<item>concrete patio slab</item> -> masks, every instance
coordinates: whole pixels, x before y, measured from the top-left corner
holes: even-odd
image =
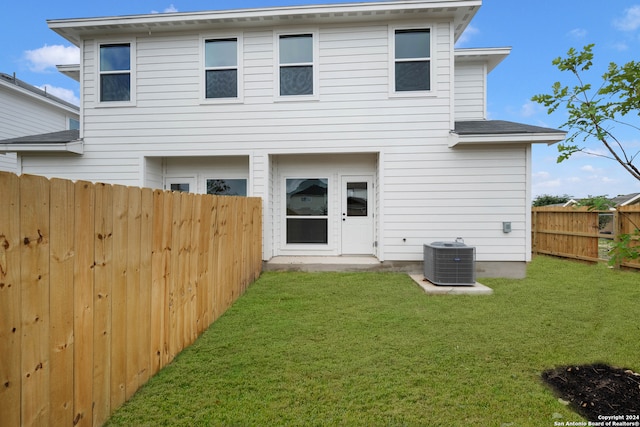
[[[465,286],[450,286],[436,285],[425,279],[423,274],[408,274],[427,294],[434,295],[491,295],[494,291],[490,288],[477,282],[473,285]]]

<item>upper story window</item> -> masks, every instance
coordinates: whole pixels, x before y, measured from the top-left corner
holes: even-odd
[[[299,96],[312,96],[317,95],[317,71],[316,60],[317,48],[315,47],[316,39],[313,33],[306,33],[302,34],[282,34],[278,35],[278,94],[280,97]]]
[[[68,129],[71,130],[79,130],[80,128],[80,123],[78,119],[72,118],[68,118]]]
[[[430,29],[398,29],[394,30],[394,63],[393,67],[394,83],[395,92],[406,92],[427,91],[431,91],[431,38]]]
[[[99,77],[100,83],[99,96],[100,102],[128,102],[132,100],[131,73],[132,69],[131,64],[131,43],[118,43],[116,44],[101,44],[99,47]]]
[[[205,39],[204,41],[205,99],[218,99],[239,98],[240,88],[239,49],[240,41],[236,36],[231,38],[227,38]]]

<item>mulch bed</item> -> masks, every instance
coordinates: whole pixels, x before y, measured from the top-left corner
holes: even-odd
[[[594,365],[568,366],[560,367],[546,371],[541,375],[544,382],[550,386],[562,400],[567,402],[578,413],[590,421],[599,421],[598,416],[629,415],[640,415],[640,375],[626,369],[615,368],[605,364],[592,364]]]

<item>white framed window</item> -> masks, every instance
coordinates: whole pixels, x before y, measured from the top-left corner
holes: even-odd
[[[135,103],[135,44],[131,41],[114,41],[112,42],[98,42],[97,47],[98,54],[97,55],[98,85],[97,97],[98,103],[102,106],[112,106],[131,105]]]
[[[201,38],[202,101],[217,103],[224,102],[242,102],[243,94],[242,52],[243,40],[240,34],[205,36]]]
[[[390,61],[390,94],[404,96],[422,96],[434,93],[433,86],[433,69],[432,29],[428,27],[390,27],[389,31]]]
[[[285,244],[290,245],[329,245],[329,221],[328,190],[329,178],[285,178],[286,197],[285,206],[286,211],[285,220]]]
[[[276,32],[274,44],[276,48],[276,66],[274,78],[276,82],[276,99],[283,100],[318,99],[318,61],[318,53],[319,47],[317,31],[303,31],[299,32]]]

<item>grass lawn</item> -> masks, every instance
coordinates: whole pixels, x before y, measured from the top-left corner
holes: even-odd
[[[495,290],[492,296],[427,296],[407,275],[390,273],[265,273],[201,338],[147,384],[109,420],[109,425],[223,425],[248,426],[295,425],[517,426],[552,426],[557,421],[579,421],[583,420],[559,402],[540,380],[541,371],[560,365],[603,362],[640,371],[640,326],[638,304],[640,297],[640,272],[618,272],[601,265],[590,265],[542,256],[534,258],[525,280],[485,279],[479,280]]]

